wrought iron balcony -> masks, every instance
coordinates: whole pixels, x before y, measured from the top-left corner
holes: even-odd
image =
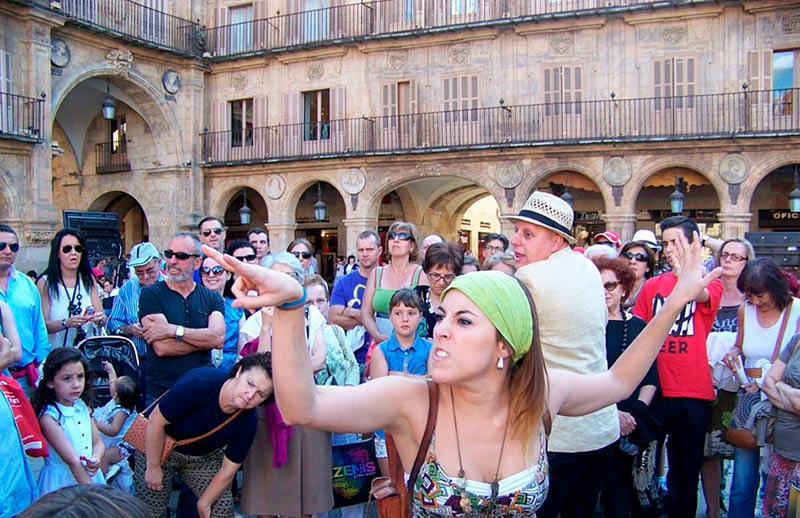
[[[791,89],[717,94],[537,104],[347,119],[202,133],[204,164],[212,166],[344,156],[443,152],[457,150],[599,143],[626,143],[739,138],[771,136],[800,136],[800,89]]]
[[[129,0],[33,0],[38,4],[60,13],[78,24],[100,32],[106,32],[130,41],[186,55],[198,55],[202,53],[204,46],[203,30],[195,23]]]
[[[0,92],[0,138],[8,138],[40,142],[44,140],[44,99],[38,99]]]
[[[127,141],[122,140],[115,142],[109,142],[99,143],[95,145],[96,174],[100,174],[124,172],[132,170],[127,155]]]
[[[274,52],[353,41],[362,41],[450,31],[454,29],[496,26],[560,19],[573,16],[589,16],[718,3],[724,0],[437,0],[374,0],[288,14],[234,24],[224,25],[208,29],[206,50],[216,58],[240,56],[256,53]]]

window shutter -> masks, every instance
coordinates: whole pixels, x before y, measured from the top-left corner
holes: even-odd
[[[772,50],[758,50],[756,51],[751,51],[748,56],[749,80],[749,86],[748,90],[753,91],[764,90],[768,90],[772,88]]]
[[[220,7],[216,9],[216,19],[217,27],[216,34],[217,40],[216,45],[218,54],[225,55],[228,51],[228,44],[230,37],[230,32],[228,12],[228,7]]]
[[[253,42],[255,50],[268,48],[268,37],[267,32],[270,28],[263,20],[268,17],[268,8],[266,0],[256,0],[253,4]]]
[[[331,114],[330,119],[335,120],[346,119],[345,98],[345,88],[340,86],[341,87],[335,87],[330,89],[330,106]],[[337,123],[341,125],[342,123]]]
[[[253,124],[255,128],[262,128],[268,125],[267,96],[258,96],[254,98],[253,111]]]

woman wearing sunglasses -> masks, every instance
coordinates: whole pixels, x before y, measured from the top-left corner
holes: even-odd
[[[217,367],[225,372],[229,371],[235,362],[238,353],[237,346],[240,328],[244,321],[244,309],[231,306],[234,298],[227,285],[231,275],[211,257],[204,257],[201,263],[200,274],[202,283],[206,288],[219,294],[225,302],[225,339],[221,353],[221,360]]]
[[[106,319],[89,261],[84,237],[78,230],[66,228],[57,232],[51,243],[48,266],[37,284],[42,300],[42,309],[45,319],[51,345],[55,347],[76,345],[95,329],[92,324],[102,327],[105,323]]]
[[[634,465],[640,468],[642,456],[655,459],[655,455],[646,456],[645,452],[656,448],[657,429],[648,409],[657,391],[658,379],[656,365],[653,361],[647,373],[635,391],[626,399],[617,403],[620,432],[620,439],[614,444],[606,459],[601,501],[606,516],[628,516],[633,509],[632,516],[644,516],[639,499],[634,488],[631,475]],[[603,283],[608,316],[606,331],[606,355],[609,368],[615,363],[647,325],[643,320],[626,312],[623,308],[624,303],[635,284],[635,276],[628,260],[624,258],[610,258],[603,256],[592,259],[600,272]]]
[[[655,269],[655,257],[653,252],[646,242],[642,241],[632,241],[625,244],[621,250],[620,256],[628,260],[635,279],[634,285],[628,296],[624,302],[624,308],[628,309],[632,308],[641,288],[644,284],[646,280],[653,276]]]
[[[375,268],[370,275],[363,295],[361,311],[363,324],[376,344],[388,339],[393,327],[389,319],[389,303],[394,293],[401,288],[429,284],[427,277],[417,262],[419,257],[419,235],[415,225],[401,221],[396,221],[388,228],[385,247],[388,265]]]
[[[292,253],[300,262],[303,268],[303,275],[311,275],[316,273],[314,257],[314,247],[309,241],[303,238],[297,238],[291,242],[287,248],[287,252]]]

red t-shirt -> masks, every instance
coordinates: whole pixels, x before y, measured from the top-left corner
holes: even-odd
[[[657,358],[657,366],[662,393],[666,397],[683,397],[707,400],[716,399],[707,358],[706,342],[720,304],[723,289],[721,281],[714,279],[707,287],[710,299],[704,303],[693,301],[687,304],[677,318]],[[677,283],[677,278],[672,271],[650,279],[644,284],[633,308],[633,313],[648,322],[661,307]]]

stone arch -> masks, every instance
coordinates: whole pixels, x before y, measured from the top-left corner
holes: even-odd
[[[614,205],[611,187],[604,181],[601,171],[590,162],[577,160],[566,166],[556,162],[549,163],[542,165],[532,166],[522,183],[517,188],[517,202],[514,207],[521,207],[527,199],[539,186],[546,179],[562,173],[569,176],[577,175],[581,178],[574,185],[569,185],[569,189],[579,189],[581,185],[586,185],[587,180],[595,187],[602,201],[604,212]]]
[[[741,208],[740,210],[747,213],[752,207],[753,199],[760,184],[771,174],[782,167],[795,164],[800,164],[800,154],[771,153],[762,160],[751,167],[750,173],[744,181],[739,186],[740,195],[736,206]]]
[[[207,214],[222,218],[231,200],[244,188],[252,189],[260,196],[262,201],[266,206],[267,216],[273,213],[272,200],[263,195],[263,182],[256,182],[264,177],[253,176],[233,178],[226,178],[216,182],[208,194],[207,204],[209,213]]]
[[[706,171],[709,165],[695,160],[676,160],[672,157],[658,157],[645,164],[632,178],[625,186],[625,192],[620,206],[632,213],[636,212],[637,201],[645,184],[653,176],[662,171],[672,168],[680,168],[687,169],[701,176],[708,181],[715,193],[722,213],[727,205],[727,197],[724,195],[727,183]]]
[[[87,210],[91,211],[112,212],[116,213],[120,218],[123,242],[124,248],[123,253],[128,252],[132,245],[143,240],[150,240],[151,236],[150,223],[147,215],[154,213],[147,210],[139,198],[123,190],[117,189],[104,192],[87,205]],[[138,207],[141,211],[142,217],[140,228],[128,228],[128,225],[122,225],[122,223],[132,217],[136,215],[130,212]]]

